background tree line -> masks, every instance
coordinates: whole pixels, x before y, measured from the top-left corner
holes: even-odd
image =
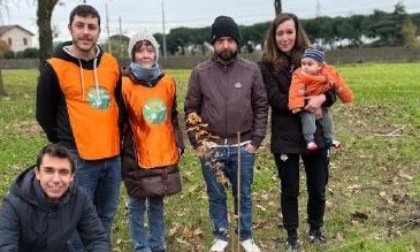
[[[401,2],[395,5],[394,11],[389,13],[375,9],[372,15],[353,15],[349,17],[318,17],[301,21],[311,41],[330,49],[347,47],[351,48],[389,46],[398,47],[402,46],[416,48],[420,48],[420,13],[408,14]],[[52,57],[53,49],[53,31],[51,27],[51,19],[54,8],[58,4],[63,4],[64,0],[33,0],[37,5],[37,20],[40,49],[31,48],[19,53],[12,53],[6,41],[0,41],[0,58],[39,58],[41,66],[46,58]],[[198,28],[189,28],[182,27],[173,29],[166,35],[167,47],[167,52],[172,55],[179,54],[183,55],[200,53],[204,54],[211,49],[211,45],[206,41],[210,41],[210,27]],[[259,23],[249,26],[240,26],[242,37],[240,42],[242,51],[251,52],[263,46],[267,30],[270,22]],[[126,50],[129,38],[123,35],[119,34],[113,36],[102,45],[105,50],[110,52],[119,58],[129,58]],[[3,87],[0,68],[0,96],[7,95]],[[12,1],[6,0],[0,0],[0,7],[5,8]],[[155,36],[162,46],[164,37],[158,32]]]
[[[420,47],[420,13],[408,14],[403,4],[398,2],[392,12],[387,12],[376,10],[370,15],[354,15],[347,17],[330,17],[324,16],[308,19],[301,19],[302,24],[312,42],[329,49],[389,46],[393,47],[402,46],[413,48]],[[185,55],[204,54],[211,50],[210,39],[210,27],[196,28],[179,27],[173,29],[166,35],[167,51],[169,55]],[[263,47],[270,21],[247,26],[239,25],[242,37],[240,42],[242,52],[252,52]],[[10,59],[15,58],[38,58],[42,59],[50,57],[50,51],[44,53],[46,40],[51,41],[48,36],[40,36],[41,49],[31,48],[19,53],[11,52],[6,43],[0,43],[0,58]],[[128,58],[126,50],[129,38],[123,35],[112,35],[102,46],[106,52],[110,50],[117,58]],[[47,15],[46,19],[50,19],[53,7],[59,0],[38,0],[38,3],[46,4],[50,8],[38,8],[38,15]],[[48,33],[45,29],[50,21],[39,21],[44,18],[38,17],[40,34]],[[162,33],[155,33],[156,39],[163,45]]]
[[[416,47],[420,47],[419,36],[420,38],[420,13],[410,14],[407,13],[403,4],[398,2],[392,12],[386,12],[378,10],[374,10],[373,14],[367,15],[354,15],[347,17],[328,17],[324,16],[308,19],[302,19],[301,21],[311,41],[313,42],[332,49],[337,48],[346,48],[371,47],[388,46],[395,47],[399,46]],[[171,29],[169,34],[166,35],[167,49],[169,54],[185,54],[185,48],[194,45],[201,45],[207,41],[210,41],[210,27],[198,28],[191,28],[181,27],[179,28]],[[251,52],[255,49],[257,45],[263,46],[266,35],[270,22],[259,23],[249,26],[239,26],[242,37],[240,43],[243,47],[241,48]],[[162,33],[155,34],[158,41],[162,44]]]

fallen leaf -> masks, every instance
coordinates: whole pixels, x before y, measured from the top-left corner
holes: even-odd
[[[348,190],[352,192],[357,192],[361,190],[362,186],[357,184],[353,185],[351,185],[347,187]]]
[[[181,225],[180,224],[176,222],[172,222],[171,227],[169,230],[168,234],[170,235],[168,236],[174,236],[175,234],[179,229]]]
[[[406,171],[403,170],[399,170],[398,173],[399,177],[404,178],[410,181],[414,180],[413,179],[413,177],[404,172]]]
[[[256,207],[260,209],[261,211],[265,212],[268,210],[266,208],[262,206],[257,204]]]

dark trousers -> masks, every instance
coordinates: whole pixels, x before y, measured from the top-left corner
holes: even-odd
[[[323,227],[323,218],[325,210],[325,204],[326,198],[325,194],[328,181],[328,166],[329,162],[327,149],[319,149],[319,150],[302,156],[303,161],[306,174],[306,179],[308,195],[307,210],[307,221],[311,229],[317,229]],[[298,213],[299,178],[299,162],[300,154],[276,154],[275,152],[274,156],[281,184],[281,207],[283,218],[283,227],[290,232],[296,230],[299,224]]]

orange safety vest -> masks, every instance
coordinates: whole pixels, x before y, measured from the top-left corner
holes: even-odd
[[[134,84],[129,77],[123,77],[122,82],[122,92],[125,104],[127,108],[131,128],[133,133],[137,158],[139,167],[147,169],[156,168],[176,164],[180,158],[176,144],[176,139],[171,116],[175,94],[175,83],[171,76],[164,75],[154,87],[147,87],[140,84]]]
[[[61,89],[65,98],[66,104],[68,111],[71,128],[80,157],[87,160],[95,160],[117,156],[120,152],[120,141],[118,123],[118,107],[115,99],[114,92],[119,79],[119,67],[115,59],[110,54],[103,54],[100,63],[96,69],[98,78],[98,88],[96,87],[94,79],[94,70],[84,69],[71,62],[54,57],[48,60],[57,75]]]

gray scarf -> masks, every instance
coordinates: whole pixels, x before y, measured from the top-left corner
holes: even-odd
[[[161,71],[158,64],[156,62],[152,68],[145,68],[134,62],[130,62],[130,68],[132,73],[137,80],[143,82],[148,85],[152,85],[153,82],[161,75]]]

